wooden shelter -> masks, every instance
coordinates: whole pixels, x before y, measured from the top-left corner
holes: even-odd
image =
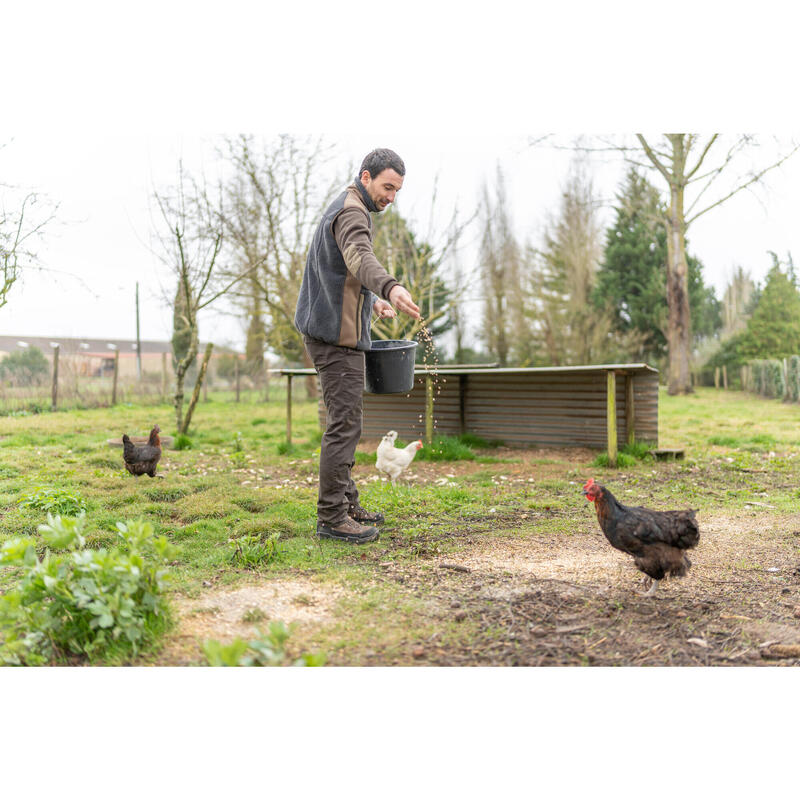
[[[619,446],[635,440],[658,446],[658,370],[642,363],[539,368],[415,368],[415,385],[409,394],[364,395],[364,437],[379,438],[391,429],[397,431],[401,439],[432,438],[433,432],[450,435],[472,433],[488,440],[497,440],[515,446],[580,446],[607,450],[613,464]],[[291,381],[294,376],[314,374],[312,369],[281,369],[280,373],[288,377],[287,438],[291,439]],[[319,408],[320,426],[325,428],[325,409],[320,395]]]

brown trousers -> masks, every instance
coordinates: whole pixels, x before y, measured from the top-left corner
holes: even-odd
[[[305,337],[305,347],[318,373],[327,414],[326,430],[322,438],[319,469],[319,493],[317,507],[318,521],[330,525],[341,523],[348,514],[349,506],[358,502],[359,495],[350,473],[355,461],[355,451],[362,432],[362,401],[364,386],[364,353],[359,350],[332,345]]]

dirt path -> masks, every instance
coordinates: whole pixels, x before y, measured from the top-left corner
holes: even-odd
[[[375,583],[403,597],[424,597],[427,621],[446,636],[433,635],[422,641],[409,638],[399,650],[384,653],[369,640],[338,651],[330,663],[347,664],[510,665],[639,665],[800,664],[800,516],[750,511],[736,517],[700,515],[702,542],[691,554],[693,566],[687,579],[661,582],[656,598],[641,597],[641,577],[629,557],[609,547],[590,514],[574,514],[574,533],[543,534],[532,530],[528,520],[505,521],[506,532],[470,531],[457,553],[446,556],[437,555],[410,563],[382,561],[374,554]],[[176,664],[198,663],[199,644],[205,637],[229,641],[235,636],[249,637],[264,619],[277,618],[296,623],[299,632],[320,634],[341,620],[340,601],[352,595],[343,587],[306,578],[255,579],[252,585],[230,591],[211,591],[196,599],[178,599],[180,624],[159,662]]]

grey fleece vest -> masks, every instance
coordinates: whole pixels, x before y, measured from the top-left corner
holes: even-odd
[[[332,225],[337,215],[342,211],[347,191],[340,194],[326,210],[316,231],[308,252],[305,270],[299,294],[294,321],[296,327],[303,335],[329,344],[341,346],[342,317],[345,283],[348,272],[343,256],[333,236]],[[358,302],[356,340],[356,350],[371,350],[370,326],[373,298],[372,293],[362,285]]]

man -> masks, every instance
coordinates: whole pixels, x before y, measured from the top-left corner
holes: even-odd
[[[356,179],[325,211],[310,246],[295,315],[295,325],[303,335],[306,349],[318,372],[327,413],[327,427],[321,443],[319,493],[317,507],[317,532],[320,537],[360,544],[376,540],[383,514],[366,512],[359,503],[359,497],[351,472],[362,427],[362,396],[364,385],[364,351],[371,349],[370,324],[373,311],[380,317],[396,317],[394,307],[419,320],[420,314],[408,291],[391,276],[375,257],[372,244],[373,228],[371,213],[380,213],[392,203],[403,184],[405,169],[402,159],[390,149],[377,149],[366,155]]]

